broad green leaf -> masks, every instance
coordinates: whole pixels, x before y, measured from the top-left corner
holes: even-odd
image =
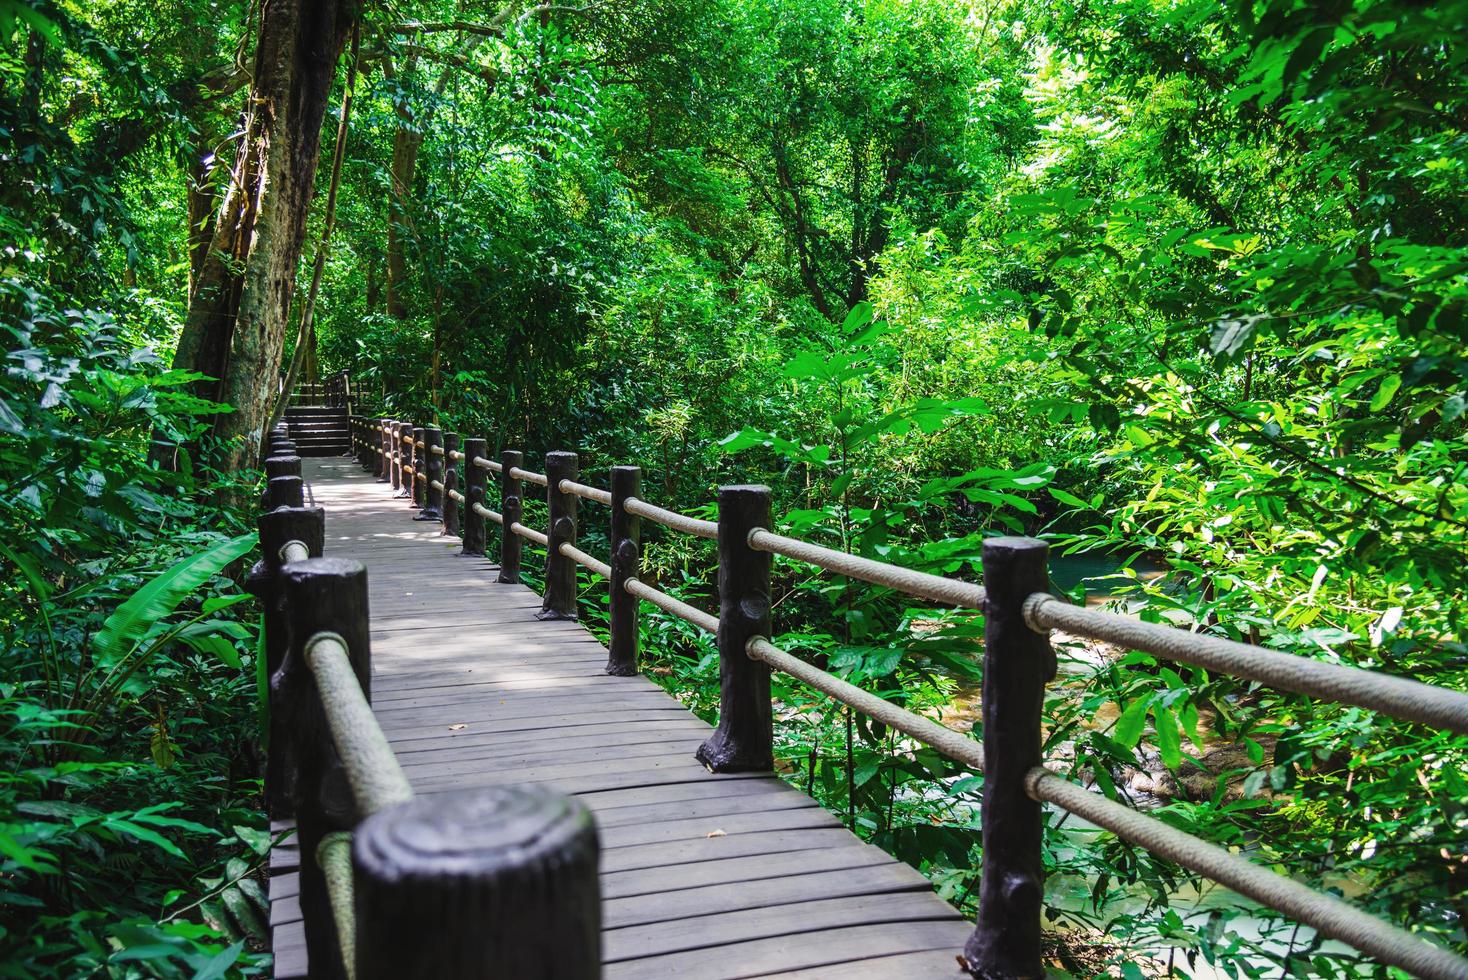
[[[1114,727],[1112,736],[1115,741],[1129,749],[1137,745],[1143,732],[1150,702],[1150,698],[1144,696],[1132,701],[1120,714]]]
[[[110,665],[126,655],[133,646],[153,625],[169,615],[191,594],[216,574],[254,548],[258,536],[252,532],[217,544],[176,564],[152,579],[121,604],[92,639],[93,651],[101,664]]]

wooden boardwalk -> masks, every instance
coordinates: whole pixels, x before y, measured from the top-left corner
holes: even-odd
[[[577,623],[537,621],[540,597],[524,586],[497,585],[490,560],[457,557],[458,539],[441,536],[438,524],[413,521],[410,507],[348,459],[310,459],[303,464],[309,502],[326,508],[326,554],[359,560],[369,568],[374,710],[418,795],[500,783],[544,782],[580,798],[594,813],[600,831],[604,974],[607,978],[862,977],[962,977],[955,959],[972,929],[913,869],[858,839],[811,799],[771,775],[714,775],[693,758],[711,728],[643,677],[617,678],[604,674],[607,651]],[[277,978],[307,975],[293,848],[285,845],[272,860],[271,913]]]

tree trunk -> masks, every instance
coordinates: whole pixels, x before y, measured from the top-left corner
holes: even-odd
[[[412,107],[406,98],[398,98],[394,107],[399,121],[395,132],[390,177],[387,241],[386,311],[392,316],[401,319],[408,315],[403,296],[407,273],[405,254],[405,238],[412,225],[410,202],[418,154],[423,138],[422,131],[413,118]],[[406,67],[411,70],[414,62],[410,59]]]
[[[276,389],[296,267],[300,257],[320,154],[321,128],[336,67],[357,9],[356,0],[267,0],[263,5],[246,123],[229,186],[212,241],[201,268],[173,366],[198,371],[217,380],[206,393],[234,408],[215,417],[213,433],[221,441],[214,464],[227,473],[242,469],[254,460]]]

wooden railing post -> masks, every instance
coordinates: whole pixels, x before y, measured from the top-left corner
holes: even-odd
[[[605,671],[613,676],[630,676],[638,673],[639,632],[638,619],[640,600],[625,590],[624,582],[638,576],[640,557],[640,517],[625,510],[625,501],[640,494],[641,468],[636,466],[620,465],[612,467],[610,480],[611,506],[610,564],[611,568],[609,605],[610,625],[609,659]]]
[[[432,485],[435,481],[442,484],[443,480],[445,457],[434,451],[436,447],[442,449],[442,430],[436,427],[425,427],[422,431],[421,464],[424,468],[425,478],[420,482],[422,511],[413,519],[421,521],[431,521],[438,522],[442,520],[443,493]]]
[[[719,491],[718,549],[719,619],[717,642],[720,664],[720,710],[716,732],[697,750],[696,757],[712,772],[770,771],[773,767],[773,725],[769,666],[748,656],[746,649],[750,637],[771,635],[771,555],[748,547],[748,536],[753,529],[770,527],[771,508],[769,487],[755,485],[722,486]]]
[[[1048,592],[1047,543],[1031,538],[1002,537],[985,540],[982,553],[986,606],[982,709],[985,768],[981,807],[983,853],[976,929],[963,950],[967,968],[975,976],[989,978],[1042,978],[1041,919],[1044,892],[1042,854],[1043,830],[1041,805],[1025,791],[1025,774],[1041,763],[1043,702],[1046,682],[1055,676],[1056,660],[1047,635],[1028,628],[1022,610],[1028,595]]]
[[[264,465],[266,480],[266,486],[262,490],[260,497],[260,502],[262,509],[271,509],[275,506],[272,502],[270,481],[277,477],[288,476],[301,477],[301,457],[294,455],[271,455],[264,460]]]
[[[502,977],[523,980],[593,980],[601,976],[601,919],[597,829],[585,805],[539,784],[491,787],[414,799],[373,814],[357,828],[353,843],[357,943],[356,980],[398,980],[405,977],[463,978]]]
[[[412,442],[410,446],[410,462],[413,472],[409,487],[409,500],[412,507],[420,509],[425,506],[423,491],[426,485],[422,477],[425,471],[424,454],[424,427],[410,427],[409,431]]]
[[[377,482],[391,482],[392,476],[392,460],[387,430],[391,421],[385,418],[375,419],[376,429],[376,445],[382,452],[377,456],[378,464],[376,472]]]
[[[257,520],[262,558],[254,564],[247,578],[247,590],[259,599],[263,614],[263,643],[266,678],[272,678],[283,662],[289,639],[282,597],[283,546],[290,541],[301,541],[311,557],[322,555],[324,539],[324,511],[320,508],[282,508],[266,511]],[[291,816],[296,771],[295,750],[285,712],[271,705],[269,731],[261,733],[266,745],[265,791],[268,811],[272,817],[282,818]]]
[[[549,516],[548,541],[543,604],[537,619],[576,619],[577,563],[559,552],[559,545],[564,542],[574,546],[577,540],[576,525],[579,498],[575,494],[562,491],[559,485],[562,480],[575,480],[579,474],[579,458],[574,452],[553,451],[546,454],[547,498]]]
[[[284,602],[289,624],[290,645],[280,670],[271,679],[272,699],[292,731],[298,750],[298,774],[294,797],[299,863],[300,902],[311,976],[338,980],[345,977],[338,936],[323,875],[316,859],[318,845],[328,832],[352,829],[359,816],[329,730],[324,711],[306,655],[309,642],[319,632],[334,632],[343,639],[363,693],[370,701],[370,667],[367,574],[361,563],[342,559],[316,558],[289,564],[283,570]]]
[[[474,505],[486,506],[486,471],[474,463],[476,459],[487,458],[487,444],[485,439],[468,438],[464,443],[464,487],[465,503],[460,554],[464,556],[484,556],[486,543],[486,519],[472,509]]]
[[[403,470],[404,456],[403,437],[404,423],[394,420],[389,425],[388,439],[390,443],[391,459],[391,484],[394,498],[404,494],[406,490],[404,483],[405,474]]]
[[[501,512],[503,521],[500,538],[500,568],[497,581],[502,584],[519,584],[523,540],[511,531],[511,526],[523,518],[522,481],[512,475],[513,470],[522,466],[523,454],[516,450],[504,450],[501,454]]]
[[[302,478],[297,475],[282,475],[268,478],[266,496],[268,509],[283,507],[302,507],[304,503],[304,486]]]
[[[450,455],[459,450],[460,440],[459,433],[445,431],[442,435],[443,456],[442,481],[444,488],[441,498],[441,506],[443,526],[442,535],[458,536],[460,532],[460,505],[451,495],[451,491],[458,491],[459,486],[458,473],[458,464]]]

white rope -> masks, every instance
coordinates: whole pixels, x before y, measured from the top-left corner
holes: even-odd
[[[719,621],[717,617],[672,597],[634,578],[624,580],[625,591],[671,614],[687,621],[709,633],[717,634]]]
[[[512,467],[510,471],[510,475],[515,478],[537,485],[548,487],[548,478],[543,474],[533,472],[524,470],[518,467]]]
[[[306,544],[298,540],[290,540],[283,544],[279,551],[279,558],[283,564],[306,560],[309,556],[309,550]]]
[[[409,800],[414,794],[364,695],[349,659],[347,646],[342,636],[324,631],[310,638],[305,645],[306,660],[313,674],[334,744],[344,767],[360,815],[364,818],[386,807]]]
[[[1323,936],[1338,939],[1389,964],[1402,968],[1413,975],[1434,980],[1462,980],[1468,976],[1468,961],[1329,895],[1318,892],[1226,850],[1060,778],[1038,766],[1026,774],[1026,791],[1035,800],[1053,803],[1152,852],[1316,929]]]
[[[453,461],[458,461],[464,459],[464,454],[456,449],[448,452],[448,458]]]
[[[444,489],[444,485],[441,481],[434,480],[430,482],[430,486],[434,489],[441,491],[445,490]]]
[[[464,503],[466,498],[460,493],[456,490],[451,489],[447,491],[447,495],[453,500],[459,503]]]
[[[527,527],[517,522],[510,524],[510,531],[543,547],[548,547],[548,538],[545,534]]]
[[[749,656],[802,681],[814,689],[858,710],[890,727],[903,732],[932,747],[944,755],[981,772],[984,764],[983,748],[980,742],[889,702],[777,648],[765,638],[756,636],[750,639],[745,648]]]
[[[486,457],[475,457],[472,462],[477,467],[494,472],[502,472],[503,468],[502,464]]]
[[[568,542],[562,542],[559,546],[560,553],[570,558],[604,578],[611,578],[611,569],[609,565],[576,548]]]
[[[441,445],[433,445],[430,450],[432,454],[441,456],[446,453]],[[421,442],[419,445],[423,445]]]
[[[493,521],[498,524],[503,524],[503,516],[499,513],[492,510],[478,503],[474,503],[470,505],[472,510],[480,516]]]
[[[1108,642],[1324,700],[1357,705],[1400,718],[1463,734],[1468,733],[1468,694],[1360,668],[1331,664],[1295,655],[1073,605],[1038,592],[1027,599],[1024,608],[1025,621],[1038,633],[1054,628]]]
[[[582,498],[609,505],[613,502],[609,491],[589,486],[567,479],[562,479],[558,485],[558,489],[564,493],[570,493]]]
[[[810,563],[834,572],[921,598],[963,608],[983,610],[985,601],[985,590],[977,585],[913,570],[845,553],[757,528],[751,531],[747,538],[748,547]]]
[[[715,522],[697,519],[653,505],[635,497],[630,497],[624,502],[627,512],[646,518],[680,532],[708,539],[717,539],[717,526]]]

